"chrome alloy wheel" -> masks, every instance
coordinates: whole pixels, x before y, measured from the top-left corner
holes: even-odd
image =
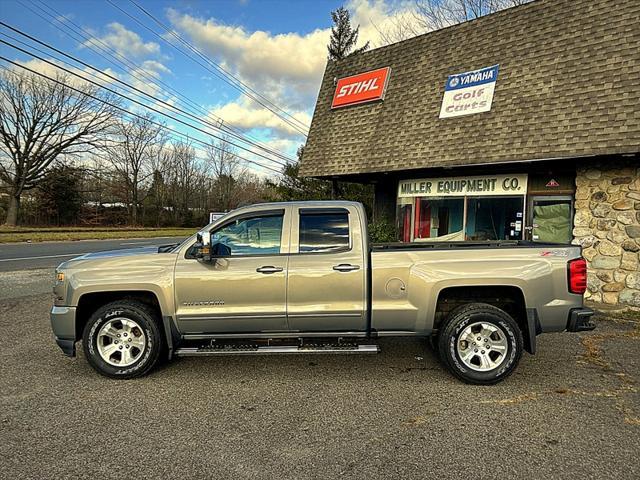
[[[106,322],[100,330],[97,336],[97,346],[99,354],[104,361],[111,365],[119,367],[125,367],[134,363],[141,357],[145,350],[146,346],[146,338],[142,329],[139,324],[128,318],[117,317]]]
[[[506,359],[508,347],[507,336],[505,332],[499,327],[493,324],[482,322],[476,322],[466,327],[458,338],[456,347],[458,356],[467,367],[475,371],[487,371],[492,370],[500,366]]]

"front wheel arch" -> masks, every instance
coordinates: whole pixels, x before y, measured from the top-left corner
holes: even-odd
[[[123,290],[119,291],[113,291],[91,292],[83,294],[79,299],[76,309],[75,324],[75,341],[82,339],[84,329],[90,317],[101,307],[115,301],[136,301],[148,306],[153,309],[160,321],[159,326],[165,335],[165,341],[168,348],[169,357],[173,349],[174,339],[174,335],[171,328],[171,317],[163,315],[161,305],[158,297],[155,292],[148,290]]]

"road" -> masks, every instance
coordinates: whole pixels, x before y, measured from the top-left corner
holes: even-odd
[[[139,247],[144,246],[169,244],[183,240],[183,237],[161,237],[157,238],[134,239],[112,240],[95,240],[55,242],[19,243],[0,244],[0,271],[11,271],[23,269],[48,268],[53,268],[65,260],[87,253],[100,251]]]
[[[421,340],[384,339],[379,356],[312,356],[180,358],[135,381],[116,381],[99,376],[87,365],[80,347],[78,359],[66,358],[54,343],[49,324],[52,271],[47,267],[24,271],[5,271],[0,277],[0,471],[14,479],[95,478],[99,477],[259,479],[396,478],[408,479],[507,478],[538,479],[617,479],[640,478],[640,390],[640,325],[631,321],[599,318],[597,331],[579,334],[549,334],[538,337],[538,355],[525,355],[516,372],[503,383],[491,387],[467,386],[451,377]]]

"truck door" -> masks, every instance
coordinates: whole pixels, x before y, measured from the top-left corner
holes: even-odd
[[[194,258],[193,249],[187,248],[178,258],[175,271],[175,291],[176,315],[179,328],[184,333],[229,333],[287,331],[286,310],[286,288],[290,216],[285,213],[285,209],[254,211],[231,218],[213,230],[212,243],[224,243],[231,250],[230,255],[210,263],[203,263]]]
[[[291,254],[289,260],[287,306],[289,327],[291,331],[308,332],[318,331],[335,332],[365,331],[366,327],[365,302],[366,269],[364,243],[361,235],[362,227],[357,209],[352,207],[336,208],[322,208],[302,207],[294,209],[291,242]]]

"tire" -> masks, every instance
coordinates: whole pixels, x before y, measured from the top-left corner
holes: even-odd
[[[458,308],[451,312],[445,321],[439,335],[438,343],[439,357],[451,373],[466,383],[485,385],[495,384],[503,380],[511,374],[518,364],[523,353],[523,339],[521,330],[514,319],[504,311],[494,306],[482,303],[472,303]]]
[[[149,372],[157,363],[164,348],[164,337],[159,327],[158,314],[149,306],[135,300],[120,300],[105,305],[92,314],[84,328],[83,337],[83,350],[90,365],[100,374],[110,378],[129,379],[142,376]]]

